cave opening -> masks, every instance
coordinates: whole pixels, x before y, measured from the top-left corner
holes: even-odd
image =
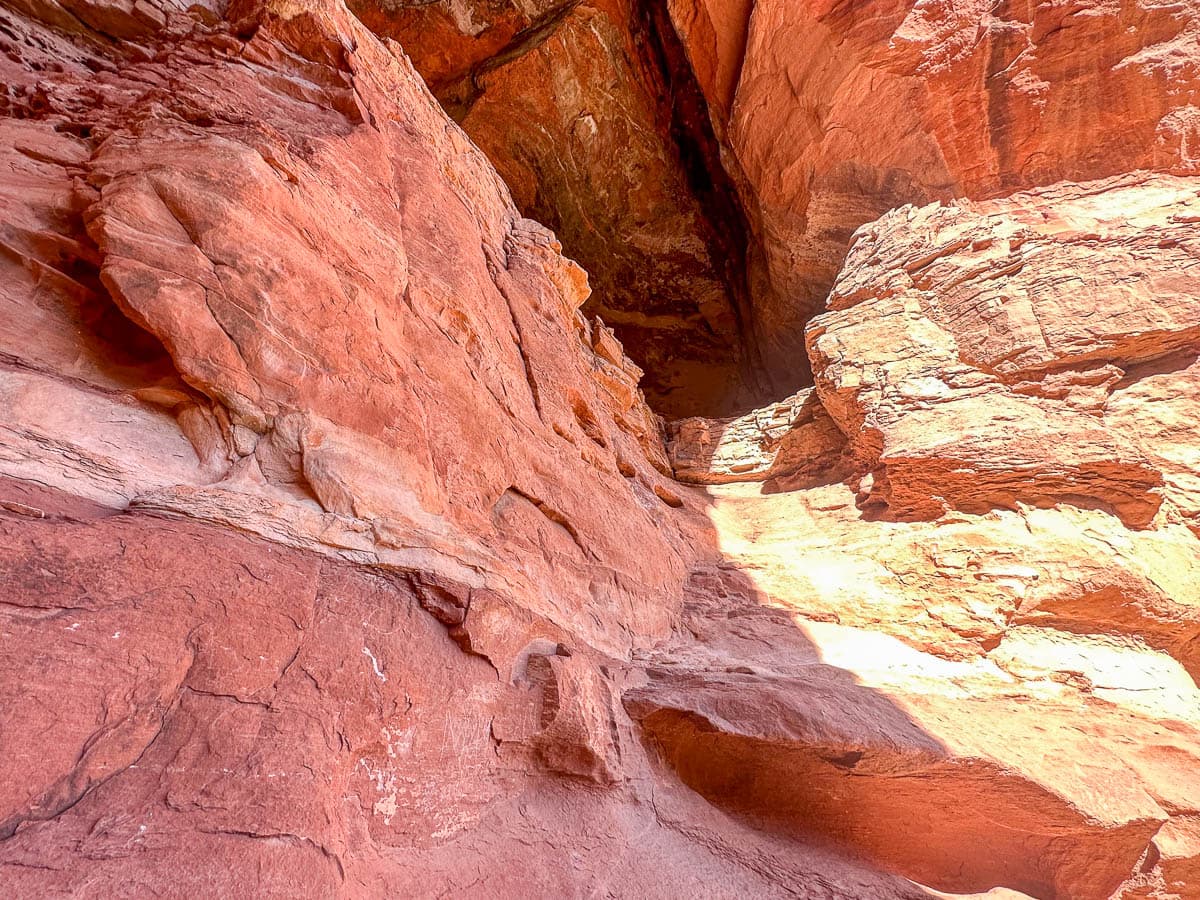
[[[709,228],[704,233],[710,257],[718,263],[735,326],[733,355],[737,362],[724,384],[684,385],[685,401],[681,404],[670,403],[670,393],[681,386],[648,384],[647,399],[659,412],[687,415],[736,415],[770,400],[771,388],[759,352],[748,274],[751,232],[736,186],[721,159],[721,147],[715,131],[709,105],[669,11],[667,0],[635,0],[632,11],[632,32],[657,73],[660,103],[669,121],[666,134],[693,196],[697,199]]]
[[[488,7],[479,33],[465,41],[443,39],[457,28],[447,4],[424,4],[385,15],[373,4],[352,4],[374,30],[397,38],[442,105],[495,165],[522,213],[554,230],[566,254],[587,270],[593,291],[582,312],[599,317],[614,331],[628,355],[644,372],[641,385],[651,408],[669,420],[696,415],[717,417],[741,414],[783,396],[766,369],[756,325],[750,271],[755,239],[736,184],[725,165],[712,111],[666,0],[614,0],[608,3],[554,0],[527,14],[514,3]],[[796,365],[800,382],[811,383],[805,359]]]

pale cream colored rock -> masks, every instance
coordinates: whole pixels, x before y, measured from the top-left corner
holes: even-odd
[[[1153,846],[1159,855],[1155,865],[1162,873],[1165,891],[1175,891],[1180,897],[1186,897],[1200,882],[1200,816],[1189,816],[1173,819],[1165,824],[1155,836]]]
[[[1130,529],[1108,513],[1067,508],[953,516],[938,523],[876,522],[865,520],[854,507],[854,494],[841,484],[785,493],[762,494],[757,484],[710,487],[713,501],[709,511],[724,556],[751,579],[764,602],[790,610],[807,619],[874,628],[898,636],[924,651],[948,658],[966,658],[994,646],[1012,625],[1027,624],[1137,638],[1173,654],[1194,674],[1200,667],[1200,560],[1194,536],[1180,523],[1151,530]]]
[[[735,420],[686,420],[671,427],[676,468],[717,483],[747,461],[746,483],[714,484],[705,490],[722,560],[691,575],[685,630],[644,657],[648,682],[625,693],[626,705],[686,784],[723,807],[801,834],[819,835],[941,891],[986,891],[992,884],[1041,898],[1190,897],[1196,890],[1195,814],[1200,807],[1200,546],[1196,538],[1194,374],[1200,292],[1194,219],[1196,180],[1136,175],[1089,185],[1065,185],[995,201],[897,210],[860,232],[824,313],[808,332],[821,404],[847,436],[856,474],[779,493],[757,482],[770,465],[772,406]]]
[[[1200,402],[1200,367],[1195,360],[1195,351],[1190,351],[1131,369],[1127,377],[1115,385],[1103,409],[1104,422],[1108,428],[1135,443],[1164,476],[1163,494],[1194,531],[1200,533]]]
[[[996,882],[1031,895],[1106,899],[1131,876],[1156,830],[1200,805],[1200,693],[1195,684],[1200,558],[1193,533],[1179,523],[1137,531],[1108,513],[1068,508],[960,515],[934,523],[866,521],[843,484],[766,495],[756,483],[708,487],[723,563],[693,577],[685,632],[644,659],[650,682],[626,694],[626,703],[687,783],[718,804],[804,833],[823,835],[942,891],[982,891]]]
[[[777,490],[783,484],[796,486],[805,481],[826,478],[838,468],[846,440],[824,410],[812,389],[806,389],[785,400],[740,416],[717,419],[694,417],[675,421],[669,424],[667,447],[675,477],[684,482],[700,484],[715,484],[746,481],[764,481]]]
[[[1098,413],[1125,371],[1127,388],[1140,364],[1194,348],[1200,336],[1200,244],[1191,221],[1200,207],[1200,180],[1137,175],[1077,186],[1066,184],[995,201],[899,209],[859,231],[824,312],[806,330],[819,396],[848,438],[861,471],[871,473],[860,502],[893,517],[930,517],[952,508],[979,511],[990,507],[1071,502],[1114,510],[1133,525],[1148,524],[1160,507],[1163,475],[1129,428],[1108,428]]]
[[[201,485],[216,477],[201,464],[194,449],[169,413],[122,394],[80,387],[27,369],[0,369],[0,475],[33,480],[95,501],[121,507],[144,491],[177,485]]]

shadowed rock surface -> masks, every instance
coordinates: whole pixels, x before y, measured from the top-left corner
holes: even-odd
[[[593,292],[584,309],[605,318],[645,373],[643,385],[655,409],[668,416],[740,412],[764,396],[746,280],[746,226],[735,189],[722,166],[703,91],[692,71],[664,4],[616,0],[551,4],[546,9],[470,2],[394,7],[367,2],[353,8],[376,31],[398,38],[441,101],[497,167],[523,213],[550,226],[591,276]],[[518,24],[519,32],[499,43]]]
[[[0,7],[0,573],[0,879],[11,896],[1037,898],[1042,900],[1200,897],[1200,414],[1200,256],[1192,106],[1197,21],[1190,4],[755,3],[381,4],[335,0],[248,0],[185,7],[167,0],[21,0]]]

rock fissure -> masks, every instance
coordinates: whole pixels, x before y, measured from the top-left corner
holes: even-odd
[[[155,0],[51,0],[4,11],[0,44],[0,544],[1,879],[18,896],[172,892],[198,896],[761,897],[1184,900],[1200,886],[1200,481],[1196,480],[1198,116],[1186,96],[1200,75],[1196,4],[1037,4],[989,13],[977,4],[441,0],[435,3],[239,0],[229,8]],[[465,89],[456,125],[427,88],[444,100]]]
[[[634,5],[632,31],[657,70],[657,78],[668,118],[667,136],[673,142],[692,194],[696,197],[711,228],[703,237],[710,242],[710,255],[723,264],[724,286],[736,324],[736,337],[744,362],[743,377],[748,381],[748,395],[741,404],[754,407],[766,400],[771,387],[761,384],[766,377],[758,345],[748,279],[748,261],[750,230],[735,184],[725,168],[708,101],[692,69],[687,53],[669,13],[669,0],[640,0]]]
[[[365,22],[403,43],[441,101],[504,174],[523,213],[553,226],[568,254],[589,270],[594,286],[584,311],[602,314],[646,374],[644,385],[651,405],[664,414],[746,409],[765,394],[746,273],[747,228],[739,197],[724,167],[706,96],[696,80],[665,4],[640,0],[550,3],[525,8],[500,4],[480,12],[488,23],[470,43],[433,46],[429,28],[466,35],[445,4],[385,13],[366,3],[354,7]],[[503,34],[512,34],[507,44],[494,44]]]

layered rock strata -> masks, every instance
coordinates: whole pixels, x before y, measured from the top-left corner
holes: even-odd
[[[1165,473],[1146,454],[1169,455],[1172,438],[1130,427],[1127,412],[1106,416],[1108,401],[1139,385],[1141,376],[1165,367],[1188,369],[1200,342],[1200,244],[1194,223],[1200,220],[1200,180],[1126,175],[1113,181],[1058,186],[997,201],[898,209],[858,233],[823,314],[809,323],[808,344],[823,405],[850,440],[853,452],[866,469],[863,503],[894,515],[925,516],[946,508],[973,509],[1071,500],[1082,505],[1103,504],[1134,525],[1147,525],[1159,510]],[[1161,403],[1161,416],[1190,397]],[[1187,489],[1177,492],[1187,510]]]
[[[685,782],[714,802],[775,828],[828,838],[942,890],[977,890],[998,883],[1036,897],[1187,897],[1196,892],[1191,834],[1195,812],[1200,616],[1191,455],[1199,288],[1194,226],[1200,180],[1143,173],[1083,184],[1064,184],[999,200],[899,208],[858,231],[827,305],[806,334],[817,386],[802,417],[791,401],[732,421],[692,419],[672,425],[670,454],[679,477],[708,484],[723,564],[694,580],[685,635],[649,654],[648,684],[625,695],[628,706]],[[824,485],[811,479],[811,455],[840,448]],[[818,409],[834,423],[842,442],[817,429]],[[788,463],[790,441],[809,451]]]
[[[1162,4],[1144,0],[1026,3],[890,0],[802,3],[764,0],[751,6],[683,0],[671,4],[673,18],[700,80],[727,150],[723,158],[740,191],[752,233],[751,261],[754,316],[767,366],[777,379],[802,378],[800,329],[824,302],[854,230],[894,207],[962,197],[985,199],[1064,180],[1087,181],[1144,168],[1194,174],[1200,164],[1200,110],[1197,106],[1200,10],[1194,2]]]
[[[707,484],[763,481],[767,490],[785,490],[835,479],[845,470],[846,438],[825,410],[814,389],[808,388],[782,401],[740,416],[715,419],[692,417],[671,422],[668,427],[667,446],[675,477],[684,483]]]
[[[13,3],[0,12],[0,878],[13,895],[1189,898],[1200,890],[1200,555],[1196,525],[1197,179],[1189,174],[1190,7],[837,4],[785,10],[678,4],[630,22],[628,7],[467,5],[378,10],[334,1]],[[524,214],[490,160],[440,107],[391,33],[405,39],[443,97],[464,78],[484,86],[465,123],[501,96],[520,97],[521,127],[552,135],[538,160],[553,158],[559,107],[522,86],[560,78],[575,63],[642,66],[647,21],[678,27],[715,136],[745,198],[760,197],[743,143],[748,125],[766,126],[776,98],[793,97],[787,128],[777,128],[777,150],[809,153],[793,129],[816,103],[826,161],[808,181],[816,198],[861,195],[831,226],[850,247],[827,303],[803,336],[804,301],[775,324],[790,343],[806,338],[815,386],[745,414],[662,423],[638,388],[643,369],[629,358],[557,237]],[[942,185],[926,194],[875,189],[854,155],[890,151],[833,126],[871,86],[918,121],[899,131],[954,146],[973,200],[928,204],[942,189],[957,191],[923,155],[905,156],[906,183]],[[1047,130],[1024,131],[1008,98],[992,99],[994,167],[974,163],[978,121],[964,113],[953,143],[930,98],[954,97],[964,111],[977,99],[980,53],[1026,39],[984,89],[1038,95]],[[703,218],[685,201],[635,257],[673,265],[676,241],[711,247]],[[799,27],[818,50],[787,77],[762,66]],[[613,164],[618,112],[599,117],[587,178]],[[450,16],[461,43],[447,33],[425,46],[404,37],[421,17]],[[548,177],[514,154],[501,168],[519,197]],[[632,263],[599,255],[595,281],[619,281]],[[1070,120],[1108,90],[1112,121]],[[583,103],[569,88],[605,80],[556,81],[555,103]],[[761,164],[783,183],[800,174],[785,158]],[[1064,33],[1096,37],[1087,65]],[[818,216],[784,243],[801,256]],[[477,136],[497,127],[499,108],[477,121]],[[768,91],[752,124],[747,96]],[[690,358],[728,372],[731,358]],[[737,299],[721,293],[714,323]]]
[[[628,654],[670,634],[693,559],[712,552],[698,502],[670,478],[658,421],[642,400],[634,367],[604,323],[580,315],[588,281],[543,227],[520,216],[490,164],[434,102],[397,46],[381,43],[336,3],[236,5],[226,11],[92,3],[4,11],[3,364],[0,515],[3,531],[3,801],[0,860],[5,885],[17,896],[171,893],[276,896],[687,894],[789,896],[795,883],[876,898],[924,895],[912,883],[834,851],[767,835],[710,806],[656,767],[619,699],[642,676]]]

